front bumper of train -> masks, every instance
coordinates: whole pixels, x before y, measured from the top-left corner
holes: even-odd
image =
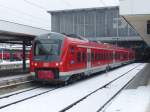
[[[69,76],[59,76],[58,78],[48,79],[42,79],[38,78],[38,75],[34,72],[29,73],[31,74],[32,80],[36,81],[49,82],[63,82],[68,80],[69,78]]]

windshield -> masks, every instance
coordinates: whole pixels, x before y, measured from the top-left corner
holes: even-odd
[[[60,46],[63,46],[64,36],[64,35],[56,33],[50,33],[48,34],[41,35],[37,37],[36,37],[33,43],[33,60],[40,61],[60,61],[61,49],[63,48]]]
[[[36,41],[35,44],[35,50],[34,55],[37,56],[52,55],[59,56],[60,55],[61,41],[62,40],[39,40],[41,41]]]

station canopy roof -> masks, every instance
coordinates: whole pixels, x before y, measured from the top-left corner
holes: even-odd
[[[0,21],[0,42],[4,42],[8,41],[6,42],[13,41],[29,41],[33,40],[33,38],[37,35],[38,35],[50,32],[50,31],[43,29],[37,28],[30,26],[20,24],[7,21],[1,20]]]
[[[92,8],[108,7],[116,6],[119,6],[119,1],[117,0],[37,0],[39,1],[35,0],[30,0],[30,3],[31,1],[34,5],[35,4],[41,8],[43,8],[48,11],[52,11],[67,10],[77,9]]]

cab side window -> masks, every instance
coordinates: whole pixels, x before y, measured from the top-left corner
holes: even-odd
[[[73,55],[75,51],[73,46],[72,48],[71,46],[70,51],[70,53]]]
[[[84,51],[82,54],[82,61],[85,62],[86,60],[86,55]]]
[[[81,52],[77,52],[77,62],[80,63],[81,61]]]

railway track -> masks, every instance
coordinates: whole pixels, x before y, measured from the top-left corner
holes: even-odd
[[[60,88],[42,88],[44,87],[36,88],[32,88],[26,91],[16,92],[18,93],[11,94],[4,96],[0,97],[0,109],[4,110],[4,112],[7,106],[9,108],[12,104],[16,109],[17,104],[19,104],[21,105],[21,102],[25,101],[28,102],[28,100],[36,100],[36,98],[37,96],[40,101],[39,97],[42,98],[42,95],[51,95],[47,98],[51,99],[55,97],[57,94],[58,99],[55,100],[61,101],[57,103],[61,103],[63,99],[63,95],[64,97],[67,92],[67,95],[69,94],[68,91],[70,91],[70,88],[72,88],[76,89],[80,84],[81,87],[80,83],[84,84],[84,81],[82,81],[76,84],[70,85],[69,85],[65,87]],[[135,69],[140,70],[140,67],[139,69],[138,67],[142,64],[136,64],[136,67],[135,65],[127,71],[123,73],[122,74],[117,76],[114,74],[115,77],[113,79],[109,80],[104,76],[102,77],[105,78],[106,79],[106,83],[102,83],[97,87],[95,87],[96,85],[95,86],[91,84],[88,88],[92,88],[88,90],[84,89],[87,91],[86,94],[81,92],[80,98],[74,98],[72,95],[72,100],[69,102],[67,102],[68,98],[68,97],[66,97],[66,101],[63,105],[59,105],[60,107],[58,108],[56,104],[52,102],[49,103],[55,105],[56,107],[51,106],[55,109],[49,110],[55,112],[56,110],[61,112],[70,111],[74,108],[79,105],[87,99],[98,92],[102,91],[103,89],[107,89],[110,85],[122,78],[127,74],[131,72]],[[86,79],[85,85],[81,85],[84,87],[86,86],[86,83],[92,83],[88,80],[93,80],[92,78],[87,80]],[[94,77],[95,82],[97,82],[102,81],[97,79],[96,78],[100,76]],[[110,101],[109,99],[107,103],[106,101],[102,107],[108,103]],[[100,108],[96,110],[99,111],[102,109]],[[120,90],[124,88],[124,86],[120,89]],[[77,93],[71,93],[75,95]],[[117,93],[113,95],[116,95],[120,92]],[[110,99],[113,98],[111,95]],[[38,101],[35,102],[39,103]],[[81,90],[85,91],[82,89],[81,89]],[[71,99],[71,97],[69,97],[70,99]],[[123,70],[122,68],[121,70]],[[106,75],[105,73],[104,75]],[[52,94],[49,94],[50,93]]]
[[[135,67],[123,74],[115,79],[104,85],[93,91],[80,99],[68,106],[61,110],[60,111],[60,112],[64,112],[69,110],[70,109],[74,106],[78,104],[90,96],[99,91],[105,88],[106,88],[116,81],[123,77],[130,72],[136,68],[140,66],[141,65],[139,65]],[[124,86],[114,95],[113,96],[112,98],[108,100],[105,104],[100,107],[97,111],[98,112],[108,103],[117,95],[121,92],[119,91],[122,91],[126,86],[127,85],[133,80],[133,78]]]
[[[1,95],[0,99],[6,98],[19,94],[33,90],[38,89],[36,88],[41,88],[39,87],[34,87],[26,89],[20,91],[11,93],[6,95]]]
[[[61,110],[61,112],[67,111],[68,112],[81,112],[85,111],[92,112],[90,111],[95,112],[104,112],[104,110],[103,110],[105,106],[111,102],[123,89],[127,87],[129,83],[137,77],[137,75],[133,75],[137,73],[142,69],[137,69],[135,68],[134,70],[129,72],[129,74],[125,75],[122,77],[121,77],[115,81],[111,83],[105,87],[100,89],[95,92],[94,92],[80,102],[78,102],[78,103],[74,105],[70,108],[66,110]],[[85,106],[91,108],[86,109]],[[94,107],[93,105],[94,102]]]
[[[20,102],[33,98],[43,94],[47,93],[56,89],[58,88],[48,88],[38,87],[34,87],[36,88],[32,88],[24,91],[19,92],[4,96],[0,97],[0,109],[7,107]],[[5,105],[4,103],[5,101]],[[15,100],[12,100],[13,99]]]

